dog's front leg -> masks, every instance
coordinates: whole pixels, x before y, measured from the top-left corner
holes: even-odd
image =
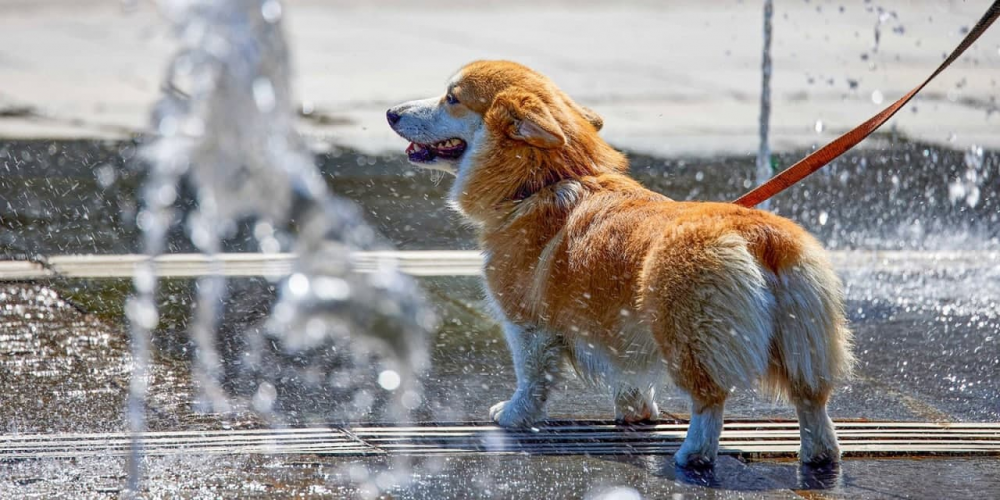
[[[546,417],[544,407],[549,392],[559,373],[559,367],[564,347],[560,339],[555,335],[540,328],[515,325],[508,322],[504,326],[505,337],[511,352],[517,380],[517,388],[510,400],[496,404],[490,410],[490,418],[503,427],[521,427],[530,425]]]

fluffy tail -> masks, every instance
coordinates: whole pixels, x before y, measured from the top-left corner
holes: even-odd
[[[842,285],[821,247],[811,245],[802,254],[798,262],[778,272],[774,284],[775,310],[774,323],[775,333],[772,338],[769,367],[763,381],[764,389],[779,397],[794,400],[807,400],[825,403],[833,389],[840,383],[850,377],[854,361],[852,353],[852,333],[847,327],[844,311]]]

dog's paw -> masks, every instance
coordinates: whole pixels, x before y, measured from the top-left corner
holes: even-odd
[[[799,452],[799,457],[802,464],[814,466],[823,466],[838,463],[842,457],[834,429],[828,418],[824,418],[826,425],[815,425],[802,427],[801,434],[801,444]]]
[[[638,409],[630,405],[616,405],[615,412],[615,421],[626,424],[649,423],[655,422],[659,420],[659,409],[655,402],[651,403],[642,403]]]
[[[544,418],[544,414],[540,411],[532,411],[513,400],[498,403],[489,410],[490,419],[499,425],[507,428],[526,427]]]
[[[686,440],[676,454],[675,452],[674,459],[676,465],[684,468],[698,469],[709,468],[713,466],[717,455],[717,450],[708,450]]]
[[[804,445],[800,449],[799,456],[801,464],[816,467],[827,466],[839,463],[841,460],[841,453],[839,447],[835,445],[823,447]]]

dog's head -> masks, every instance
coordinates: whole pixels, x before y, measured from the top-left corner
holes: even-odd
[[[464,212],[476,218],[475,211],[509,200],[522,199],[546,186],[573,176],[591,175],[602,169],[625,170],[624,158],[605,144],[597,134],[604,122],[594,111],[577,104],[543,75],[519,64],[506,61],[477,61],[467,65],[451,78],[443,95],[436,97],[404,103],[388,110],[387,119],[397,134],[412,142],[406,150],[410,162],[423,167],[447,171],[457,175],[456,185],[452,190],[452,201]]]

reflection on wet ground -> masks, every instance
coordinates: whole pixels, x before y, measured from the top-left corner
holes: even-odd
[[[858,377],[832,401],[833,418],[934,421],[998,421],[1000,410],[1000,264],[995,260],[928,263],[842,262],[837,265],[847,287],[849,314],[857,338]],[[675,471],[670,456],[564,457],[532,455],[421,459],[413,471],[415,483],[395,496],[399,498],[521,497],[526,498],[628,498],[624,485],[647,497],[796,497],[795,490],[824,489],[824,495],[847,498],[920,497],[933,490],[967,498],[1000,487],[1000,462],[994,459],[848,460],[840,474],[801,469],[794,463],[723,459],[712,475]],[[122,430],[129,357],[121,307],[131,287],[129,280],[53,280],[43,283],[0,283],[0,433]],[[802,222],[833,248],[931,248],[959,250],[997,248],[1000,156],[987,151],[978,165],[965,154],[901,143],[886,151],[868,150],[842,159],[837,166],[778,200],[778,211]],[[126,221],[134,217],[139,174],[127,164],[134,144],[0,143],[0,257],[67,254],[136,252],[136,233]],[[488,406],[509,396],[515,381],[501,333],[485,312],[477,278],[424,278],[420,280],[443,320],[432,342],[432,366],[425,379],[425,403],[418,416],[427,420],[484,420]],[[351,479],[382,458],[335,459],[318,456],[149,457],[150,496],[215,496],[294,495],[343,497],[358,494]],[[397,161],[341,153],[320,160],[335,190],[360,202],[384,234],[399,248],[475,248],[471,231],[449,212],[442,198],[449,182],[409,170]],[[165,310],[156,339],[149,412],[151,429],[234,428],[262,425],[252,414],[220,418],[194,412],[189,368],[191,349],[184,331],[194,289],[192,280],[166,280],[159,294]],[[0,497],[63,494],[117,495],[123,479],[119,458],[85,459],[71,461],[30,460],[0,463]],[[634,157],[636,175],[657,189],[681,199],[728,199],[741,192],[753,165],[750,159],[668,161]],[[231,387],[237,390],[242,332],[258,323],[274,300],[273,286],[264,279],[231,279],[220,342]],[[605,418],[611,415],[610,398],[569,375],[554,394],[549,412],[555,418]],[[737,393],[728,404],[729,416],[752,418],[793,418],[791,408],[751,393]],[[949,187],[971,167],[991,181],[980,184],[974,202]],[[303,412],[287,415],[288,423],[322,422],[334,400],[317,400]],[[663,411],[682,417],[688,412],[686,396],[668,388],[658,396]],[[227,250],[253,250],[242,231],[229,240]],[[177,227],[170,251],[190,251]]]

